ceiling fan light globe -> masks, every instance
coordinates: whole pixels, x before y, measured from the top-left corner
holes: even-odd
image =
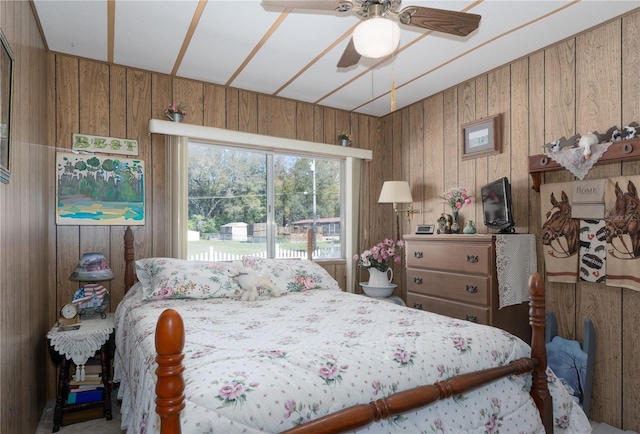
[[[354,31],[352,36],[355,49],[362,56],[370,58],[379,58],[384,57],[394,52],[398,46],[400,38],[400,29],[398,23],[389,19],[382,17],[374,17],[366,20],[359,24]]]

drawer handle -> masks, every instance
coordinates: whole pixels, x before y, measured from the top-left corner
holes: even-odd
[[[420,259],[418,258],[423,258],[423,252],[414,252],[414,257]]]
[[[473,315],[471,315],[467,314],[466,316],[465,314],[465,319],[468,321],[472,322],[477,323],[477,316]]]
[[[418,309],[420,309],[421,311],[422,307],[422,303],[414,303],[413,306],[413,308]]]
[[[422,284],[423,280],[421,277],[414,277],[414,283],[418,284]]]
[[[477,293],[478,289],[479,288],[475,285],[466,285],[466,291],[470,293]]]
[[[477,263],[478,261],[478,256],[476,255],[467,255],[467,262],[473,263]]]

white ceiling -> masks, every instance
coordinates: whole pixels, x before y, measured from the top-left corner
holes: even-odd
[[[357,16],[289,9],[266,10],[258,0],[182,0],[178,1],[126,0],[32,0],[49,50],[87,58],[249,90],[376,116],[383,116],[391,111],[391,84],[395,78],[397,109],[403,107],[594,26],[640,7],[640,0],[502,1],[495,0],[465,1],[403,0],[402,7],[413,5],[474,13],[482,16],[479,28],[464,38],[402,25],[400,46],[393,57],[375,60],[364,58],[354,67],[339,70],[336,65],[350,39],[351,30],[361,21]],[[110,7],[116,12],[109,18]]]

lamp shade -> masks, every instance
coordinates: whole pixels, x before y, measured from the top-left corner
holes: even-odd
[[[382,188],[378,201],[378,203],[411,203],[413,202],[410,185],[405,181],[385,181]]]
[[[359,24],[354,31],[352,37],[355,49],[361,56],[372,58],[380,58],[388,55],[394,52],[399,43],[400,37],[400,28],[397,22],[391,20],[380,16],[381,17],[372,17]]]
[[[111,280],[115,277],[114,276],[103,254],[99,253],[85,253],[78,263],[76,268],[68,279],[74,281],[91,282]]]

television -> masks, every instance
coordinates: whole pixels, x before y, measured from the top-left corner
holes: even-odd
[[[507,177],[503,177],[486,185],[481,188],[482,202],[484,221],[486,227],[497,230],[501,233],[515,233],[512,211],[511,192],[511,187]]]

